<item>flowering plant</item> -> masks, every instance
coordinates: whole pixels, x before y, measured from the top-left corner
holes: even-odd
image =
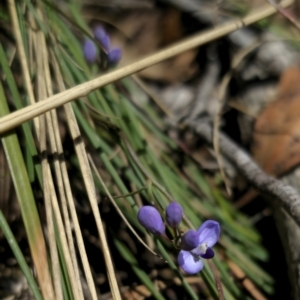
[[[176,202],[171,202],[166,209],[166,223],[175,231],[175,239],[173,243],[180,250],[177,261],[180,266],[186,273],[191,274],[199,273],[204,266],[203,259],[210,259],[214,257],[214,252],[212,248],[218,241],[220,234],[220,226],[218,222],[213,220],[207,220],[200,226],[198,230],[188,230],[182,235],[177,229],[183,217],[183,210],[180,204]],[[163,237],[168,239],[165,232],[166,227],[158,210],[152,206],[143,206],[139,211],[137,217],[140,224],[153,234],[157,236]]]
[[[111,47],[110,40],[110,38],[108,34],[101,25],[94,28],[94,36],[102,48],[106,53],[107,57],[106,57],[108,64],[113,65],[119,62],[120,58],[121,60],[122,53],[121,49],[118,47]],[[97,61],[98,53],[97,47],[94,41],[90,39],[85,39],[83,43],[83,53],[85,58],[87,62],[91,64]]]

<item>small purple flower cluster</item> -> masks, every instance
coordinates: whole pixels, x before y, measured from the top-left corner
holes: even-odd
[[[181,268],[188,274],[195,274],[202,270],[204,266],[202,259],[210,259],[214,257],[214,252],[212,248],[218,241],[220,234],[220,226],[218,222],[213,220],[207,220],[196,230],[189,230],[177,238],[179,250],[181,249],[178,256],[178,262]],[[159,212],[154,206],[143,206],[139,211],[137,217],[140,224],[153,234],[157,236],[166,237],[165,230],[165,225]],[[180,204],[175,202],[171,202],[166,209],[166,223],[178,234],[177,229],[183,217],[183,210]]]
[[[121,58],[122,54],[121,48],[117,47],[113,47],[111,48],[110,42],[110,38],[109,36],[102,26],[98,25],[100,26],[95,27],[94,32],[94,36],[101,46],[107,53],[107,62],[112,65],[118,63]],[[83,43],[83,50],[84,56],[87,62],[91,64],[95,62],[97,59],[98,54],[98,50],[96,45],[93,40],[89,39],[85,39]]]

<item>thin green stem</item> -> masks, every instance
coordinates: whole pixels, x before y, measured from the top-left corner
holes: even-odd
[[[210,267],[215,280],[215,282],[219,297],[219,300],[223,300],[225,299],[224,296],[222,285],[221,281],[217,273],[217,272],[216,268],[211,259],[208,259],[208,263]]]
[[[162,245],[160,241],[156,238],[155,237],[155,242],[157,247],[159,251],[163,257],[168,263],[172,270],[177,274],[180,279],[182,283],[182,284],[191,297],[191,299],[198,300],[198,297],[182,275],[169,255],[165,249]]]
[[[179,236],[178,237],[178,232],[177,228],[173,228],[173,229],[175,240],[177,240]]]
[[[148,185],[147,185],[143,187],[138,190],[135,191],[127,194],[126,195],[114,196],[112,197],[115,199],[117,199],[129,197],[140,193],[148,188]]]
[[[131,231],[136,237],[141,244],[153,254],[161,259],[161,256],[159,255],[150,248],[148,246],[140,237],[133,228],[124,215],[121,210],[116,203],[111,195],[102,178],[94,163],[92,158],[91,157],[89,153],[88,156],[89,162],[98,179],[105,191],[108,197],[112,204],[115,208],[119,214],[120,216]]]
[[[151,181],[154,186],[167,198],[169,202],[174,201],[173,197],[169,194],[163,186],[153,179],[149,172],[148,171],[143,165],[140,161],[130,144],[124,133],[120,132],[119,134],[125,145],[129,153],[133,160],[147,179]],[[194,228],[194,227],[190,221],[186,216],[187,215],[183,215],[183,218],[186,223],[191,227],[189,228]]]
[[[23,273],[26,278],[34,296],[36,300],[43,300],[38,287],[34,279],[25,259],[13,234],[1,210],[0,213],[0,226],[7,240],[7,241],[11,248],[18,262]]]

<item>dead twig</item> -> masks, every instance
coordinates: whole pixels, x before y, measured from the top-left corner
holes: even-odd
[[[219,145],[221,153],[229,159],[237,168],[240,173],[256,188],[269,197],[270,201],[277,201],[295,221],[300,226],[300,196],[293,188],[274,178],[264,173],[246,152],[237,145],[225,135],[219,132]],[[198,119],[196,120],[189,121],[187,125],[191,127],[200,137],[210,144],[213,142],[213,126]]]

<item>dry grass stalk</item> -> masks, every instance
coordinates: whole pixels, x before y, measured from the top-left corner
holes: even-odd
[[[22,72],[24,78],[25,84],[29,98],[30,103],[32,104],[36,103],[30,76],[26,55],[23,43],[21,34],[20,27],[17,14],[15,2],[14,0],[9,0],[8,3],[9,11],[12,22],[14,35],[16,42],[17,50],[20,61]],[[39,126],[39,120],[40,119],[36,118],[34,119],[34,123],[36,130],[36,134],[38,135],[40,131]]]
[[[31,246],[32,256],[36,269],[38,279],[44,299],[55,299],[53,286],[47,262],[47,254],[45,244],[42,238],[36,244],[39,242],[40,246],[39,252],[38,250]],[[29,96],[31,103],[35,102],[34,98],[33,89],[31,83],[25,52],[21,34],[20,27],[17,14],[15,2],[14,0],[9,0],[8,3],[9,11],[12,22],[13,30],[16,42],[18,55],[20,60],[22,71]],[[36,128],[39,128],[39,120],[37,117],[34,121]],[[38,245],[34,245],[35,247]],[[36,131],[39,132],[39,130]]]
[[[68,178],[66,166],[64,163],[62,166],[63,176],[65,183],[66,190],[68,203],[75,232],[77,244],[81,259],[85,275],[90,292],[93,299],[97,299],[97,294],[94,281],[92,275],[84,245],[84,243],[78,219],[73,198],[70,183],[67,179]],[[70,132],[74,141],[80,137],[80,133],[79,129],[74,113],[70,104],[65,104],[65,110],[66,114],[69,128],[70,128]],[[54,67],[55,76],[56,78],[58,87],[61,91],[65,89],[63,79],[58,66],[57,62],[54,57],[54,55],[52,55],[53,58],[52,63]],[[79,143],[82,144],[83,151],[85,151],[85,147],[82,140],[75,145]]]

